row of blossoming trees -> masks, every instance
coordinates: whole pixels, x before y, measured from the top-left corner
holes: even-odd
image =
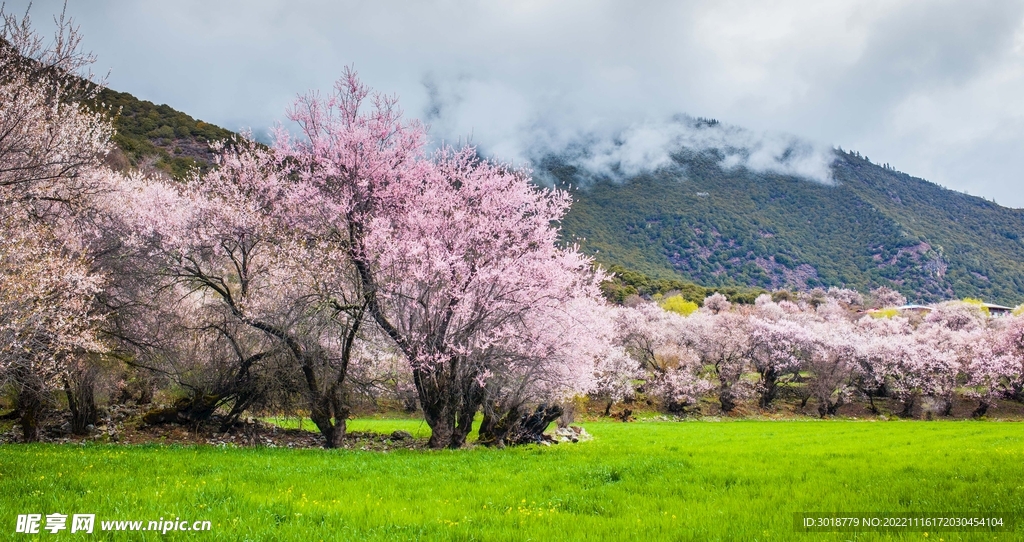
[[[402,119],[395,99],[370,93],[349,70],[329,95],[302,96],[288,113],[297,135],[279,129],[270,148],[242,138],[222,145],[217,169],[182,181],[110,170],[103,165],[112,133],[108,117],[89,111],[98,87],[76,76],[91,59],[79,53],[77,31],[60,19],[56,39],[46,48],[24,19],[5,16],[0,78],[0,383],[14,398],[25,440],[38,439],[40,414],[58,399],[70,409],[72,430],[80,433],[97,420],[97,387],[106,381],[141,381],[140,403],[155,386],[178,401],[145,417],[150,423],[219,421],[226,430],[244,413],[298,407],[311,417],[329,448],[340,444],[356,393],[387,393],[418,405],[432,431],[431,447],[462,447],[476,415],[482,412],[481,441],[497,444],[517,441],[531,408],[589,394],[613,402],[641,393],[674,410],[713,396],[725,412],[752,398],[769,409],[782,388],[799,389],[826,416],[856,396],[895,398],[908,413],[922,396],[951,404],[957,392],[977,397],[980,413],[1002,397],[1020,399],[1024,327],[1016,318],[994,325],[971,305],[943,305],[917,326],[904,319],[853,319],[849,310],[858,294],[845,290],[796,302],[760,298],[754,307],[733,307],[720,294],[707,299],[700,310],[686,317],[651,303],[611,307],[599,295],[604,274],[574,247],[558,244],[557,224],[571,205],[567,193],[535,187],[526,172],[479,159],[472,149],[426,150],[425,127]],[[132,395],[115,385],[106,395]]]
[[[758,298],[754,306],[733,306],[719,293],[706,299],[702,308],[686,317],[650,303],[620,310],[618,318],[621,341],[636,366],[636,378],[646,383],[645,391],[659,398],[671,409],[697,404],[703,397],[716,397],[721,411],[732,411],[740,400],[755,401],[760,408],[771,408],[784,388],[804,405],[812,400],[821,416],[835,415],[840,407],[855,399],[863,400],[877,414],[879,398],[888,398],[897,408],[896,414],[908,416],[927,399],[941,415],[950,415],[958,395],[975,401],[974,415],[983,415],[1001,399],[1024,402],[1024,317],[991,318],[978,303],[956,301],[940,304],[924,317],[911,318],[885,313],[871,315],[855,310],[864,304],[858,292],[833,288],[818,297],[775,301],[767,293]],[[636,390],[628,381],[607,384],[606,396],[611,399],[625,398]],[[891,296],[894,291],[876,293]]]

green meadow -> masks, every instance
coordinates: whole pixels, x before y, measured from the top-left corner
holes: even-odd
[[[595,440],[583,443],[498,449],[374,452],[307,449],[92,445],[0,445],[0,538],[15,540],[546,540],[1024,540],[1024,465],[1024,424],[1003,422],[697,421],[693,422],[585,423]],[[1014,524],[1004,532],[876,532],[800,533],[794,527],[795,512],[1001,517]],[[95,534],[14,534],[17,514],[96,513]],[[210,532],[99,532],[102,520],[156,520],[211,521]],[[427,427],[417,420],[354,420],[351,430],[406,431],[426,437]]]

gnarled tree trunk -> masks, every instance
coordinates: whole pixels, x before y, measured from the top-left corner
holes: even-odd
[[[27,386],[20,391],[18,398],[18,404],[24,442],[37,442],[39,439],[39,423],[43,408],[43,402],[39,391]]]
[[[722,412],[730,412],[735,408],[736,404],[734,393],[730,386],[721,386],[719,392],[719,400]]]
[[[431,429],[431,436],[428,443],[429,448],[438,449],[453,447],[454,438],[456,434],[456,424],[459,396],[454,383],[446,371],[430,371],[424,368],[416,368],[413,372],[414,381],[418,394],[426,423]]]
[[[520,444],[537,443],[544,440],[543,433],[546,428],[563,414],[563,410],[560,406],[542,404],[538,406],[532,414],[523,414],[519,406],[508,408],[503,411],[500,405],[491,402],[485,409],[484,419],[480,429],[480,442],[485,445],[501,447]]]
[[[991,401],[986,398],[981,398],[977,407],[972,413],[972,418],[980,418],[986,415],[988,410],[993,406]]]
[[[311,419],[321,433],[325,440],[325,448],[331,449],[341,447],[347,428],[347,418],[350,412],[344,401],[339,398],[330,397],[326,394],[314,400],[310,415]]]
[[[764,409],[769,407],[776,397],[778,392],[778,383],[780,375],[773,368],[769,368],[761,374],[762,393],[760,394],[759,403],[760,408]]]
[[[71,430],[73,434],[84,435],[88,433],[88,426],[97,424],[98,418],[98,410],[95,399],[95,388],[100,369],[95,361],[86,357],[73,360],[70,364],[69,374],[64,380],[64,390],[72,416],[71,423]]]
[[[88,426],[97,424],[98,410],[95,402],[93,382],[89,382],[80,382],[75,385],[66,382],[65,391],[72,417],[71,422],[71,432],[76,435],[84,435],[88,433]]]

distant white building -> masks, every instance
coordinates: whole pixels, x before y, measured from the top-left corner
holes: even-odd
[[[933,311],[933,307],[929,306],[913,304],[908,304],[901,306],[895,308],[899,311],[910,311],[912,312],[925,313]]]
[[[1013,308],[989,303],[982,303],[981,306],[985,307],[991,317],[1000,317],[1012,314]],[[922,313],[927,313],[932,311],[934,307],[914,304],[908,304],[902,306],[896,307],[897,310],[902,311],[908,311]]]
[[[987,303],[983,303],[982,305],[988,309],[989,313],[992,317],[1000,317],[1008,315],[1012,313],[1013,308],[1004,306]]]

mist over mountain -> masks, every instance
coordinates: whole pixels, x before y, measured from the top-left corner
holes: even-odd
[[[571,141],[564,141],[554,147],[540,148],[536,146],[530,148],[533,163],[545,164],[551,158],[576,167],[579,174],[577,181],[578,186],[588,186],[602,179],[623,183],[640,174],[664,169],[685,172],[686,162],[675,156],[679,153],[701,153],[714,158],[723,170],[730,171],[741,169],[757,173],[770,173],[793,176],[824,184],[833,184],[831,165],[837,156],[830,146],[815,143],[788,134],[750,131],[741,127],[724,124],[715,119],[699,118],[679,114],[667,119],[628,124],[603,132],[592,132]],[[557,182],[546,175],[547,169],[541,168],[536,171],[538,182]]]

